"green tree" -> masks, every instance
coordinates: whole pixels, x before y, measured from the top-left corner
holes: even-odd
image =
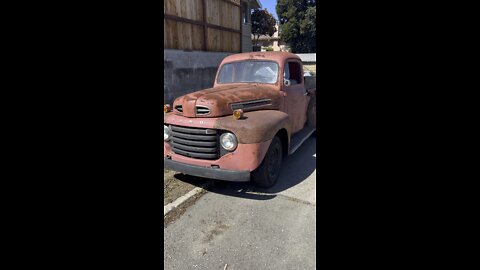
[[[277,0],[276,11],[279,17],[281,32],[281,36],[284,41],[290,45],[293,53],[309,53],[316,52],[316,0]]]
[[[252,24],[252,33],[254,36],[254,43],[257,45],[258,40],[261,35],[267,35],[272,36],[276,31],[275,24],[276,26],[276,21],[272,14],[269,13],[266,9],[260,10],[261,9],[257,9],[252,12],[251,16]]]

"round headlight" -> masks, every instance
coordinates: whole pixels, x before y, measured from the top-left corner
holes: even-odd
[[[164,125],[164,141],[168,141],[170,139],[171,133],[171,132],[168,126]]]
[[[221,144],[223,148],[229,151],[231,151],[235,150],[238,144],[237,139],[235,135],[231,133],[225,133],[221,135],[220,140]]]

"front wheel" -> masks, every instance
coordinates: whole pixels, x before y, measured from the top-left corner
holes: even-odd
[[[260,166],[252,172],[252,180],[254,184],[260,187],[267,188],[274,186],[279,176],[282,162],[283,158],[283,150],[281,141],[279,137],[275,136],[272,140],[266,155]]]

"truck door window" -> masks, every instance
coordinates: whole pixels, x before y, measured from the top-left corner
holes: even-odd
[[[284,66],[284,79],[286,79],[290,80],[289,66],[288,64]]]
[[[293,85],[301,83],[301,67],[299,63],[295,61],[290,61],[286,63],[284,70],[284,78],[290,80],[291,85]]]

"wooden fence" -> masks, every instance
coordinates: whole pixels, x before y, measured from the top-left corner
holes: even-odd
[[[241,9],[240,0],[164,0],[164,48],[168,49],[193,50],[223,52],[241,52]]]

